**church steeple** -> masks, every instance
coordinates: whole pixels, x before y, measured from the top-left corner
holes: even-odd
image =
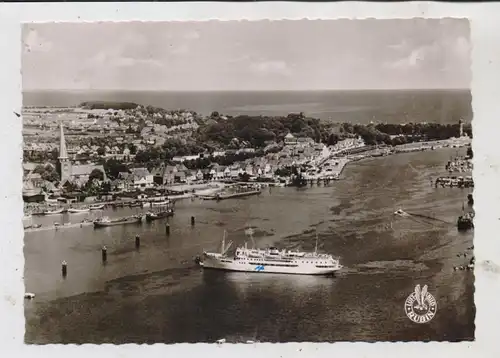
[[[68,159],[68,157],[65,139],[64,134],[62,121],[60,124],[60,144],[59,159]]]
[[[60,139],[59,158],[58,156],[59,162],[59,171],[61,179],[61,183],[63,183],[71,177],[71,164],[68,155],[66,145],[63,128],[62,121],[60,124]]]

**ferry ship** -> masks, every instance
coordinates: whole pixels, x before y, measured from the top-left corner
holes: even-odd
[[[329,275],[343,268],[339,260],[328,254],[319,254],[317,251],[317,244],[314,252],[304,252],[284,250],[280,250],[275,247],[271,247],[267,249],[252,248],[252,249],[247,248],[247,244],[243,247],[236,248],[234,255],[228,255],[227,252],[232,243],[231,241],[226,247],[225,242],[225,232],[222,242],[221,253],[216,253],[204,252],[202,258],[197,258],[197,262],[205,269],[215,269],[233,271],[264,273],[297,274],[298,275]]]

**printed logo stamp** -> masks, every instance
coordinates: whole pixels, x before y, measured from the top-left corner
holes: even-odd
[[[408,297],[405,302],[405,312],[409,319],[416,323],[422,324],[431,321],[436,314],[437,308],[437,303],[433,295],[428,292],[428,286],[426,285],[421,288],[419,284],[415,287],[415,291],[411,293]]]

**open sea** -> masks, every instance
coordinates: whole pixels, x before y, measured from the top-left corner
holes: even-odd
[[[418,340],[458,341],[474,339],[474,275],[472,271],[454,271],[452,267],[467,264],[472,254],[473,232],[459,233],[455,225],[470,189],[434,188],[430,181],[443,174],[445,162],[458,153],[456,149],[442,149],[434,151],[402,154],[347,164],[340,181],[303,188],[273,188],[259,196],[223,201],[184,200],[177,203],[175,216],[169,219],[171,235],[165,236],[165,221],[99,229],[89,227],[25,233],[25,291],[36,293],[35,300],[25,302],[26,327],[25,342],[30,343],[149,343],[212,342],[225,337],[228,341],[257,340],[263,342],[405,341]],[[244,229],[248,226],[256,227],[256,244],[313,250],[317,229],[320,250],[339,256],[346,268],[335,277],[315,277],[205,271],[194,265],[193,258],[204,250],[218,250],[224,229],[237,246],[245,241]],[[404,302],[417,284],[428,285],[429,291],[437,300],[437,314],[428,324],[415,324],[405,315]],[[33,218],[33,223],[78,222],[90,214]],[[109,209],[103,215],[120,216],[135,213],[136,209]],[[108,264],[101,263],[101,245],[108,247]],[[61,277],[61,263],[64,259],[69,263],[67,279]],[[400,208],[414,215],[410,217],[395,216],[394,212]],[[140,249],[136,250],[133,239],[137,233],[142,237]],[[190,226],[190,216],[196,216],[196,226]]]
[[[395,90],[337,91],[278,91],[182,92],[142,91],[24,91],[23,106],[77,106],[80,102],[93,100],[106,101],[126,101],[146,105],[151,105],[171,110],[186,109],[207,115],[214,111],[229,115],[253,115],[274,116],[302,112],[309,116],[319,118],[326,121],[359,123],[380,122],[397,123],[420,122],[455,123],[462,117],[467,123],[472,119],[471,94],[469,90]]]

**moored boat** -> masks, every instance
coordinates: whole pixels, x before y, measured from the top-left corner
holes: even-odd
[[[146,213],[146,220],[149,222],[160,219],[172,216],[174,215],[174,210],[171,208],[166,210],[157,212],[150,212]]]
[[[100,204],[102,205],[92,205],[88,208],[91,210],[102,210],[104,208],[104,204]]]
[[[93,222],[95,228],[102,227],[114,226],[116,225],[135,224],[140,223],[142,220],[142,216],[136,215],[133,216],[114,219],[112,219],[105,217],[98,219]]]
[[[65,209],[63,208],[55,210],[48,210],[43,212],[43,215],[56,215],[61,214],[63,213]]]
[[[163,201],[159,202],[152,201],[151,204],[152,207],[162,206],[166,206],[169,205],[170,201],[168,199],[167,201]]]
[[[81,213],[88,212],[91,210],[88,208],[82,208],[78,209],[74,208],[69,208],[67,211],[70,213]]]

